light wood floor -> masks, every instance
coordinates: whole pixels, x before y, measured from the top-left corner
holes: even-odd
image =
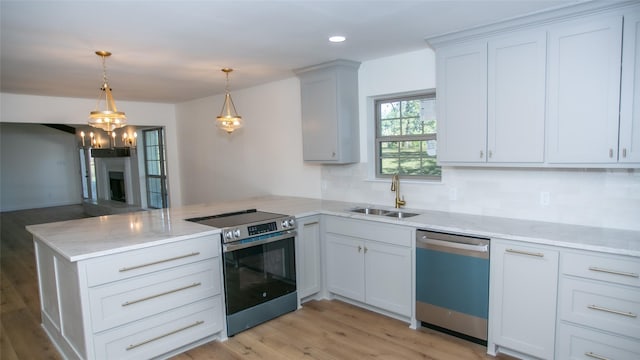
[[[337,301],[312,301],[304,305],[302,309],[243,332],[223,343],[215,342],[204,345],[177,356],[173,360],[202,359],[328,359],[429,359],[436,360],[495,359],[486,354],[486,347],[426,329],[412,330],[404,323]],[[81,205],[1,213],[0,264],[0,360],[26,359],[62,359],[40,326],[40,310],[34,252],[31,235],[24,229],[25,225],[85,217]]]

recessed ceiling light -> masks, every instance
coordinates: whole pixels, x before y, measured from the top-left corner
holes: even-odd
[[[337,36],[333,36],[329,37],[329,41],[332,42],[337,43],[342,42],[346,40],[346,38],[345,36],[335,35]]]

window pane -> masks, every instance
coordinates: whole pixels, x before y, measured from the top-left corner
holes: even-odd
[[[380,118],[383,119],[398,118],[400,115],[400,102],[395,101],[397,102],[384,102],[380,104]]]
[[[421,153],[425,153],[426,141],[403,141],[399,143],[400,151],[400,156],[416,156],[416,155],[420,156]]]
[[[424,134],[436,134],[436,122],[435,103],[435,99],[426,99],[421,101],[421,118],[424,123]]]
[[[151,146],[158,145],[158,136],[157,132],[153,131],[146,131],[145,134],[145,145],[147,146]]]
[[[380,121],[380,125],[379,134],[382,136],[390,136],[399,135],[401,134],[400,127],[400,120],[398,119],[392,119],[388,120],[382,120]]]
[[[408,101],[403,101],[402,104],[402,117],[419,117],[421,113],[421,101],[419,100],[412,100]]]
[[[433,157],[435,158],[437,154],[437,146],[436,148],[437,141],[435,140],[429,140],[427,141],[426,142],[426,151],[428,156]]]
[[[396,158],[381,158],[380,162],[380,166],[382,174],[388,175],[392,175],[398,172],[398,159]]]
[[[441,176],[441,167],[437,165],[436,160],[435,158],[424,158],[423,161],[422,167],[425,171],[425,175],[430,176]]]
[[[409,118],[405,119],[403,125],[404,125],[403,134],[404,135],[421,135],[424,133],[423,128],[423,121],[418,117],[412,117],[414,118]]]
[[[161,175],[160,171],[160,167],[158,162],[156,161],[150,161],[152,162],[147,162],[147,174],[150,175],[155,175],[157,176]]]

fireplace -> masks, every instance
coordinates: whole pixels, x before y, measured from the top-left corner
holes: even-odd
[[[111,193],[110,199],[114,201],[126,202],[126,197],[124,176],[124,172],[118,171],[109,171],[109,177],[110,195]]]

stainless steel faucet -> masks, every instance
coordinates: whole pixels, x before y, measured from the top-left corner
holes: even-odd
[[[394,191],[396,196],[395,197],[395,208],[400,208],[400,207],[405,205],[407,203],[405,202],[403,195],[401,199],[400,194],[400,179],[398,174],[397,173],[392,177],[391,190],[392,191]]]

